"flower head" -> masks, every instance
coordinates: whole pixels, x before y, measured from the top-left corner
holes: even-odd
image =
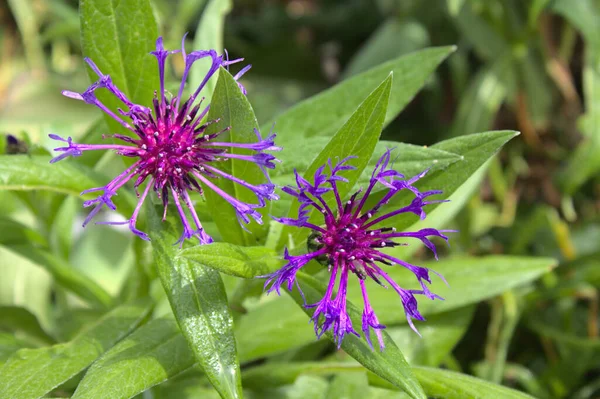
[[[89,150],[114,150],[117,154],[135,159],[134,163],[105,186],[87,190],[82,193],[99,192],[100,196],[84,203],[84,207],[95,206],[84,222],[84,226],[105,206],[112,210],[117,209],[111,199],[124,184],[133,181],[139,200],[130,219],[122,224],[128,224],[131,232],[148,241],[149,236],[136,228],[136,221],[142,205],[151,188],[163,202],[165,217],[170,200],[174,202],[183,226],[183,233],[178,243],[195,236],[203,244],[212,242],[212,238],[204,231],[189,194],[191,190],[202,194],[204,189],[214,190],[234,207],[239,220],[248,223],[251,218],[262,224],[261,215],[256,209],[265,206],[267,200],[277,199],[273,185],[269,179],[265,168],[274,168],[276,159],[273,155],[263,152],[280,150],[274,143],[275,135],[271,134],[264,140],[256,129],[257,142],[252,143],[232,143],[218,138],[229,130],[229,126],[214,134],[206,134],[207,127],[219,120],[203,121],[209,110],[209,105],[202,106],[202,99],[195,101],[208,81],[222,65],[226,67],[243,59],[229,60],[213,50],[186,52],[182,44],[182,50],[168,51],[164,49],[162,38],[158,38],[155,51],[151,53],[157,59],[160,84],[160,92],[154,96],[152,109],[133,103],[113,84],[110,76],[102,73],[92,60],[85,58],[86,62],[98,76],[98,80],[82,93],[63,91],[64,95],[96,106],[133,133],[132,137],[116,134],[111,136],[122,143],[98,145],[74,143],[70,136],[66,139],[53,134],[51,138],[65,144],[55,150],[61,154],[52,159],[51,164],[70,156],[76,157]],[[219,163],[230,159],[236,159],[256,164],[264,172],[267,183],[254,185],[233,176],[219,169]],[[167,57],[175,53],[182,53],[185,65],[177,96],[171,96],[165,90],[165,66]],[[203,58],[210,58],[211,67],[201,83],[185,102],[182,98],[188,74],[194,62]],[[257,198],[256,205],[242,202],[223,191],[214,183],[214,179],[227,179],[254,192]],[[119,109],[119,115],[107,108],[96,96],[95,91],[101,88],[106,89],[122,102],[125,109]],[[233,77],[237,80],[249,69],[249,64]],[[245,150],[243,154],[231,152],[232,148]],[[240,89],[245,95],[245,88],[238,82]],[[193,222],[189,223],[186,208]]]
[[[416,295],[423,295],[430,299],[443,299],[431,292],[428,286],[431,282],[429,269],[411,264],[386,253],[381,249],[405,244],[396,243],[396,239],[413,238],[421,240],[437,256],[435,245],[428,237],[439,237],[447,241],[446,231],[429,228],[414,232],[397,232],[395,228],[382,227],[390,218],[406,213],[413,213],[424,219],[426,215],[424,209],[425,205],[445,201],[428,199],[441,191],[419,191],[413,184],[425,175],[426,171],[410,179],[404,179],[403,175],[388,167],[390,160],[389,149],[380,159],[373,172],[366,191],[359,190],[346,201],[342,201],[337,185],[348,181],[341,176],[341,172],[355,168],[347,164],[350,158],[346,158],[334,166],[329,162],[329,173],[325,173],[325,165],[317,170],[312,183],[295,173],[297,187],[286,187],[283,191],[297,198],[300,203],[298,218],[277,218],[280,223],[312,229],[307,244],[308,254],[293,256],[286,249],[284,258],[288,263],[278,271],[268,276],[265,285],[269,292],[275,291],[279,294],[281,285],[285,284],[290,291],[296,282],[296,273],[312,259],[328,266],[330,277],[325,295],[319,302],[305,306],[315,309],[312,319],[317,337],[321,337],[326,331],[331,330],[333,337],[339,348],[345,335],[349,333],[359,336],[353,326],[346,308],[346,299],[349,275],[353,274],[358,278],[364,302],[362,321],[362,330],[371,347],[370,331],[374,330],[382,350],[384,346],[381,330],[386,327],[380,323],[368,299],[366,284],[367,277],[380,285],[389,284],[399,295],[410,327],[418,333],[411,319],[424,320],[417,307]],[[399,265],[409,270],[416,276],[421,288],[416,290],[402,288],[384,271],[382,267]],[[409,190],[415,196],[410,204],[382,215],[378,215],[381,208],[402,190]],[[383,185],[387,191],[379,201],[372,206],[367,207],[367,200],[377,184]],[[323,215],[323,225],[310,223],[308,211],[312,207]],[[331,208],[324,198],[325,193],[332,193],[335,198],[335,206]],[[334,297],[334,288],[337,283],[337,293]]]

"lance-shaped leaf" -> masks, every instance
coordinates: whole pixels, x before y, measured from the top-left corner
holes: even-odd
[[[63,161],[49,167],[50,157],[44,156],[12,155],[0,156],[0,190],[11,190],[22,191],[43,190],[75,196],[80,196],[81,192],[92,187],[100,187],[106,184],[109,180],[98,173],[89,168],[74,162]],[[115,197],[115,202],[119,211],[126,214],[132,212],[133,197],[128,194]],[[93,193],[79,197],[83,200],[93,198]]]
[[[454,46],[430,48],[411,53],[380,65],[360,74],[354,76],[323,92],[300,103],[263,125],[264,129],[269,129],[275,122],[279,135],[279,144],[287,148],[300,148],[305,141],[316,136],[331,137],[350,116],[369,93],[374,86],[383,80],[392,72],[394,77],[389,105],[385,119],[385,125],[392,121],[410,101],[423,86],[429,77],[437,67],[448,55],[454,51]]]
[[[78,335],[72,341],[38,349],[22,349],[16,352],[4,365],[0,370],[0,391],[5,398],[39,398],[66,381],[90,365],[94,360],[137,327],[149,314],[152,308],[151,302],[147,299],[140,299],[133,302],[119,306],[88,327]]]
[[[330,160],[333,166],[338,161],[350,156],[357,157],[348,162],[357,169],[346,171],[343,176],[349,182],[338,185],[339,195],[343,198],[358,179],[371,158],[382,130],[390,96],[390,92],[392,85],[392,75],[390,74],[360,105],[348,120],[333,137],[308,168],[302,176],[309,181],[313,181],[315,172]],[[309,233],[304,229],[300,229],[289,226],[284,226],[279,242],[279,248],[289,243],[300,243]],[[294,218],[298,216],[299,202],[293,201],[288,216]],[[334,202],[332,194],[324,196],[329,204]],[[308,212],[316,218],[323,216],[312,210]]]
[[[64,288],[72,292],[92,305],[103,308],[109,307],[112,302],[112,298],[101,286],[77,269],[72,267],[63,259],[51,253],[47,247],[46,241],[35,231],[13,220],[0,218],[0,245],[6,246],[10,250],[39,265],[49,272],[58,284]]]
[[[130,398],[143,391],[170,378],[191,367],[194,363],[195,359],[187,343],[175,321],[170,319],[156,319],[141,327],[112,348],[94,363],[78,386],[72,399],[91,399]]]
[[[424,388],[426,393],[430,397],[449,399],[473,399],[486,398],[519,399],[533,399],[533,397],[522,392],[477,378],[464,374],[451,371],[426,367],[414,367],[413,371],[417,378]],[[380,386],[387,388],[392,388],[387,382],[383,381],[377,376],[369,375],[369,383],[373,385]]]
[[[221,272],[234,276],[245,278],[251,278],[273,272],[282,265],[281,256],[277,254],[274,250],[264,247],[242,247],[227,243],[215,243],[208,245],[201,245],[188,248],[181,251],[178,257],[195,261],[205,266],[211,267]]]
[[[513,131],[491,131],[458,137],[435,144],[433,148],[453,153],[462,156],[462,160],[452,164],[443,170],[432,171],[422,178],[415,184],[420,191],[440,190],[444,193],[437,196],[440,200],[447,198],[460,187],[474,174],[493,156],[511,139],[515,137],[520,133]],[[416,215],[402,214],[386,221],[386,227],[394,227],[401,232],[420,219]],[[403,206],[415,197],[409,192],[401,192],[379,211],[382,215]],[[383,194],[374,192],[366,202],[366,208],[374,206]],[[430,204],[425,209],[428,213],[444,204]]]
[[[168,220],[162,223],[155,209],[151,207],[147,210],[154,256],[159,276],[181,330],[197,360],[206,374],[209,380],[222,397],[228,399],[242,397],[240,368],[233,331],[233,320],[222,279],[218,271],[202,264],[177,256],[178,247],[173,245],[177,240],[177,235],[173,230],[173,224]]]
[[[132,102],[147,106],[151,105],[154,91],[159,87],[157,60],[149,53],[155,49],[154,45],[158,35],[158,29],[149,0],[96,1],[92,0],[83,0],[79,3],[81,31],[81,38],[83,54],[92,59],[103,73],[111,76],[113,82]],[[124,106],[119,100],[107,93],[98,93],[98,98],[113,111]],[[112,131],[128,132],[124,128],[106,114],[105,119]],[[95,82],[99,78],[88,68],[91,81]]]
[[[393,149],[394,168],[407,176],[411,176],[419,173],[428,168],[435,170],[440,170],[462,159],[460,155],[429,147],[384,140],[379,140],[376,145],[375,149],[367,165],[356,183],[358,185],[368,185],[373,169],[383,154],[389,149]],[[300,157],[294,152],[285,150],[278,155],[282,163],[272,173],[273,181],[280,186],[291,185],[295,183],[294,170],[306,171],[313,161],[307,157]],[[315,137],[303,144],[303,154],[318,154],[331,139],[327,137]]]
[[[220,120],[208,127],[207,134],[212,134],[229,127],[230,131],[222,133],[219,137],[219,142],[252,143],[258,141],[254,129],[258,129],[258,124],[252,108],[246,97],[241,91],[237,83],[225,69],[221,68],[208,115],[208,120]],[[256,245],[266,234],[268,224],[259,225],[253,219],[247,227],[253,234],[244,231],[237,219],[234,208],[221,196],[208,187],[205,192],[208,208],[224,240],[231,243],[241,245]],[[265,183],[265,177],[258,166],[252,162],[236,159],[226,159],[219,163],[219,169],[228,174],[254,185]],[[245,203],[254,204],[258,203],[256,196],[252,191],[228,179],[222,178],[213,181],[218,187],[237,199]],[[247,155],[251,154],[251,150],[231,146],[230,153]],[[263,219],[268,212],[268,208],[262,208]]]
[[[0,330],[17,331],[24,333],[28,336],[33,338],[37,341],[46,344],[50,344],[55,343],[54,338],[47,334],[41,326],[35,315],[25,308],[14,306],[0,306]]]
[[[433,292],[441,296],[444,300],[429,300],[424,297],[418,298],[419,311],[424,315],[444,312],[493,297],[515,287],[531,282],[550,270],[557,265],[557,260],[550,258],[506,256],[487,256],[479,258],[469,257],[460,257],[417,264],[427,267],[442,275],[448,281],[448,285],[444,284],[439,278],[432,277],[433,283],[430,287]],[[402,304],[395,293],[373,284],[373,289],[369,291],[369,298],[373,307],[382,323],[389,324],[404,323],[406,319],[402,310]],[[401,287],[408,289],[417,288],[419,285],[412,273],[399,266],[395,266],[385,270]],[[361,290],[351,284],[348,288],[348,298],[357,302],[361,300]],[[427,322],[416,324],[417,329]]]

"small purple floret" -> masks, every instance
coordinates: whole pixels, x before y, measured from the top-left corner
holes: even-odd
[[[274,142],[276,135],[271,133],[264,140],[258,130],[254,129],[257,139],[255,143],[233,143],[218,139],[229,131],[229,127],[210,135],[205,133],[208,126],[219,121],[203,121],[209,110],[209,105],[202,106],[202,99],[195,101],[208,81],[220,67],[227,67],[244,59],[230,60],[213,50],[185,52],[182,39],[182,50],[169,51],[164,49],[162,37],[157,39],[155,51],[150,53],[157,58],[160,87],[160,91],[154,96],[152,109],[133,103],[113,84],[109,75],[104,75],[91,59],[85,58],[86,62],[98,76],[98,80],[82,93],[63,91],[64,96],[95,105],[133,133],[132,137],[117,134],[110,136],[124,143],[99,145],[74,143],[70,136],[66,139],[51,133],[50,138],[67,144],[54,149],[61,154],[49,161],[53,163],[70,156],[76,157],[89,150],[114,150],[117,154],[137,159],[131,166],[105,186],[86,190],[82,194],[99,191],[101,195],[84,203],[84,207],[95,206],[85,220],[84,226],[105,206],[112,210],[117,209],[112,200],[119,188],[132,180],[139,200],[134,212],[128,221],[107,224],[127,224],[132,232],[142,239],[149,240],[148,235],[136,228],[136,221],[141,207],[151,188],[162,201],[166,213],[169,202],[174,202],[183,226],[183,232],[178,244],[194,236],[203,244],[211,243],[212,239],[204,230],[189,196],[190,190],[202,194],[204,189],[210,189],[218,193],[234,207],[239,221],[248,224],[251,218],[262,224],[261,215],[256,209],[266,206],[266,201],[278,199],[265,168],[273,168],[278,160],[272,155],[263,151],[280,151]],[[263,171],[267,183],[254,185],[233,176],[219,169],[219,162],[236,159],[253,163]],[[173,97],[165,91],[165,68],[167,56],[181,52],[185,65],[177,97]],[[209,72],[187,100],[181,102],[188,74],[194,62],[203,58],[210,58],[212,63]],[[214,183],[214,179],[227,179],[252,191],[257,196],[258,204],[250,204],[238,200],[221,189]],[[118,114],[108,109],[96,96],[95,91],[102,88],[106,89],[121,101],[125,109],[118,109]],[[249,64],[233,77],[237,80],[251,68]],[[238,82],[240,89],[245,93],[243,86]],[[194,223],[188,222],[188,213]]]
[[[422,295],[430,299],[443,299],[430,291],[428,284],[431,284],[429,269],[411,264],[382,252],[382,248],[408,245],[394,240],[406,238],[415,238],[421,241],[437,256],[435,245],[428,237],[438,237],[448,242],[447,233],[452,231],[427,228],[414,232],[397,232],[395,228],[383,227],[378,224],[398,215],[412,213],[423,219],[425,215],[424,206],[444,201],[427,199],[441,191],[419,191],[413,184],[424,176],[427,171],[409,179],[389,167],[391,154],[389,149],[380,159],[373,172],[368,186],[364,192],[361,188],[347,200],[342,202],[337,186],[339,182],[348,182],[338,173],[354,169],[348,162],[352,157],[346,158],[334,165],[328,161],[329,173],[325,173],[325,165],[316,170],[312,184],[296,172],[296,187],[285,187],[283,191],[297,198],[300,203],[298,218],[274,218],[279,222],[288,225],[312,229],[307,242],[308,254],[291,256],[286,248],[284,258],[288,263],[278,271],[267,276],[265,287],[268,293],[275,291],[279,294],[282,284],[292,291],[299,270],[313,259],[327,266],[331,274],[325,295],[320,302],[304,306],[315,309],[312,319],[317,337],[321,337],[326,331],[331,331],[334,341],[339,348],[345,335],[349,333],[359,336],[353,327],[346,308],[348,276],[351,272],[358,277],[364,304],[362,319],[362,330],[369,345],[373,348],[370,332],[374,331],[381,350],[385,347],[381,330],[385,328],[379,321],[369,301],[365,282],[368,278],[383,286],[390,285],[399,295],[410,327],[417,333],[413,320],[425,320],[418,310],[416,295]],[[420,290],[403,289],[383,269],[381,265],[389,266],[400,265],[414,274],[421,286]],[[402,190],[409,190],[415,198],[406,206],[377,217],[379,210]],[[388,190],[377,203],[367,208],[367,200],[377,184],[382,185]],[[309,222],[308,212],[312,207],[323,215],[324,223],[318,226]],[[332,193],[335,199],[333,210],[322,196],[327,193]],[[338,292],[334,295],[335,285]]]

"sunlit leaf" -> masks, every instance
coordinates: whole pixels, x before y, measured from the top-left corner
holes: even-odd
[[[169,221],[161,222],[160,218],[153,208],[148,209],[150,232],[154,256],[159,276],[178,324],[194,355],[211,383],[223,398],[242,398],[240,369],[233,332],[233,319],[222,280],[218,271],[193,261],[177,256],[177,246],[172,245],[177,241],[177,235],[172,231],[173,226]]]
[[[15,353],[4,365],[0,370],[0,391],[6,398],[39,398],[87,367],[96,359],[139,325],[148,315],[151,309],[151,303],[146,299],[142,299],[118,307],[108,313],[96,323],[88,327],[70,342],[58,344],[53,346],[36,349],[22,349]]]

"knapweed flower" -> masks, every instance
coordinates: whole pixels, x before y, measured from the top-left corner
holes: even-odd
[[[383,286],[388,283],[399,295],[410,327],[418,333],[411,319],[424,320],[418,309],[416,295],[423,295],[430,299],[443,299],[431,292],[426,283],[431,283],[429,269],[411,264],[386,253],[382,249],[401,245],[395,239],[415,238],[420,240],[432,251],[437,259],[436,247],[429,237],[440,237],[447,241],[446,231],[427,228],[414,232],[397,232],[395,228],[383,227],[390,218],[406,213],[414,213],[422,219],[426,217],[424,206],[444,200],[427,200],[431,196],[442,191],[419,191],[414,185],[427,171],[407,180],[403,175],[388,167],[391,155],[389,149],[379,160],[373,172],[368,186],[364,193],[360,189],[346,201],[341,200],[337,185],[348,181],[339,174],[355,168],[347,164],[349,157],[334,165],[329,161],[329,174],[325,173],[325,166],[320,167],[315,174],[313,184],[296,173],[296,187],[285,187],[283,191],[297,198],[300,203],[298,218],[277,218],[283,224],[312,229],[307,242],[308,254],[292,256],[286,248],[284,258],[288,263],[278,271],[268,276],[265,285],[269,292],[276,291],[279,295],[281,286],[285,284],[290,291],[296,281],[296,273],[311,260],[315,260],[327,266],[331,274],[325,295],[320,302],[304,306],[315,309],[312,319],[318,339],[328,330],[332,330],[333,337],[339,348],[345,335],[349,333],[360,336],[354,329],[347,311],[346,299],[349,276],[351,272],[357,276],[362,292],[364,307],[362,318],[362,330],[371,348],[370,329],[375,330],[381,350],[384,346],[381,330],[386,327],[380,323],[369,301],[365,282],[368,278]],[[417,290],[401,288],[382,268],[399,264],[414,273],[422,288]],[[378,215],[381,207],[385,205],[397,194],[405,189],[415,195],[410,204],[382,215]],[[370,195],[378,184],[383,185],[385,193],[375,205],[366,206]],[[309,210],[313,207],[324,216],[323,224],[319,225],[309,222]],[[331,191],[335,200],[336,205],[330,208],[323,196]],[[337,282],[337,295],[333,295]]]
[[[62,153],[50,161],[54,163],[70,156],[79,156],[86,150],[114,150],[117,154],[135,159],[134,163],[105,186],[86,190],[82,193],[101,192],[97,198],[84,202],[84,207],[95,206],[84,221],[84,227],[105,205],[112,210],[116,209],[112,199],[119,189],[129,181],[133,181],[139,201],[128,221],[108,224],[128,224],[131,231],[143,239],[148,240],[148,235],[136,228],[136,222],[140,209],[150,190],[154,190],[164,205],[164,219],[170,199],[174,202],[183,226],[183,233],[178,243],[195,236],[203,244],[212,242],[212,238],[205,232],[192,203],[189,193],[195,191],[202,194],[204,189],[214,190],[234,207],[240,222],[249,223],[251,218],[262,224],[261,215],[256,209],[264,206],[267,200],[277,199],[273,185],[269,179],[265,168],[275,168],[276,157],[264,152],[280,150],[274,143],[275,135],[271,134],[264,140],[256,128],[257,141],[253,143],[236,143],[219,139],[230,127],[213,134],[205,134],[207,126],[218,121],[204,121],[210,106],[202,106],[202,99],[196,100],[207,82],[221,66],[226,67],[243,59],[229,60],[213,50],[185,52],[183,45],[181,50],[170,51],[164,50],[162,38],[158,38],[155,51],[150,53],[157,58],[160,83],[160,92],[154,96],[152,109],[131,102],[112,82],[110,76],[102,73],[92,60],[85,58],[86,62],[98,76],[98,80],[82,93],[63,91],[64,95],[96,106],[133,133],[132,137],[116,134],[111,136],[123,143],[98,145],[74,143],[70,137],[65,139],[53,134],[51,138],[67,144],[54,150]],[[256,164],[263,172],[268,183],[254,185],[231,175],[219,169],[219,162],[232,159],[241,160]],[[177,96],[172,96],[165,91],[165,66],[168,55],[180,52],[183,57],[185,65]],[[211,67],[201,83],[184,102],[182,97],[190,69],[196,60],[210,57]],[[254,192],[257,198],[256,204],[242,202],[219,188],[213,181],[219,178],[227,179]],[[101,88],[109,91],[121,101],[125,109],[119,109],[119,115],[106,107],[96,96],[96,90]],[[233,77],[237,80],[249,69],[249,64]],[[184,209],[190,213],[194,228],[189,222]],[[245,94],[245,88],[239,83],[240,90]]]

